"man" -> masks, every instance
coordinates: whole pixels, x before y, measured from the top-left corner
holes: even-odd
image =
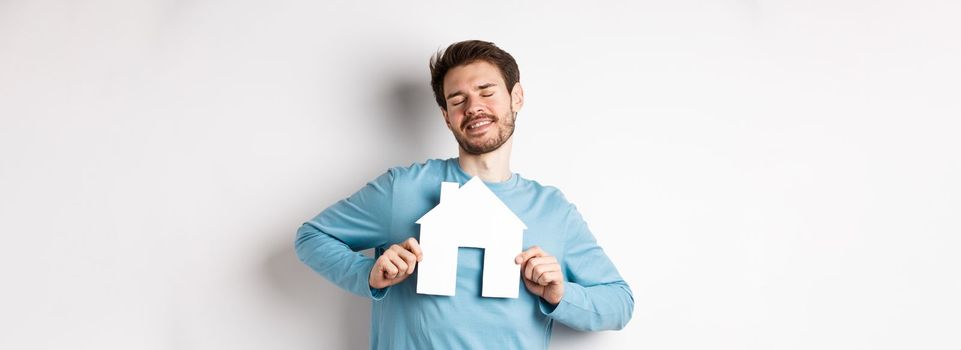
[[[447,125],[459,145],[459,157],[391,169],[348,198],[339,201],[299,228],[295,245],[298,257],[315,271],[346,290],[373,300],[371,349],[545,349],[549,343],[553,320],[580,330],[623,329],[633,312],[633,294],[594,238],[578,211],[557,189],[523,178],[510,170],[510,156],[517,112],[523,107],[524,95],[514,57],[489,42],[466,41],[453,44],[432,57],[430,65],[432,89]],[[426,253],[418,246],[416,220],[439,203],[441,182],[464,182],[477,175],[528,227],[523,236],[525,250],[516,257],[524,287],[518,298],[481,298],[482,251],[466,248],[459,253],[455,297],[416,294],[416,266]],[[375,259],[356,252],[375,247]]]

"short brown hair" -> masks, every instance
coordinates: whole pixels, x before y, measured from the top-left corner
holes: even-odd
[[[430,59],[431,85],[436,101],[441,108],[446,110],[446,98],[443,93],[444,89],[443,82],[448,71],[453,68],[479,61],[485,61],[499,68],[509,93],[519,80],[519,70],[516,62],[510,54],[499,48],[491,42],[476,40],[469,40],[455,43],[449,46],[445,50],[436,52]]]

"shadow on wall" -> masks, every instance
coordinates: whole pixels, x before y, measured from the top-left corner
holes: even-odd
[[[438,126],[443,126],[443,118],[436,107],[428,80],[401,76],[397,76],[392,79],[386,90],[384,115],[387,116],[387,128],[384,132],[391,138],[385,141],[384,147],[390,147],[389,154],[390,159],[396,160],[395,165],[408,165],[414,162],[422,162],[431,154],[436,154],[438,150],[432,150],[428,140],[436,137],[435,132],[447,129],[438,129]],[[453,148],[444,153],[456,154],[456,148]]]
[[[307,325],[310,335],[305,336],[315,348],[346,349],[360,349],[369,348],[371,302],[341,289],[313,271],[299,260],[293,246],[295,231],[306,217],[292,223],[282,232],[272,232],[269,237],[278,237],[274,250],[269,253],[264,264],[266,276],[281,303]],[[436,110],[429,110],[427,102],[433,101],[427,81],[397,76],[382,85],[381,105],[374,109],[382,112],[387,120],[376,124],[384,126],[379,135],[386,135],[382,145],[374,145],[374,149],[385,150],[375,159],[370,159],[368,154],[358,154],[356,160],[363,159],[367,162],[403,165],[423,161],[429,152],[427,144],[423,141],[431,136],[431,123],[443,123]],[[360,178],[364,167],[354,168],[344,163],[339,176],[356,179],[350,183],[369,182],[372,178]],[[316,146],[320,149],[336,149],[350,151],[336,145],[323,144],[320,138]],[[327,206],[342,198],[323,193],[314,197],[327,198]],[[327,193],[345,193],[342,188],[321,189]],[[315,208],[317,214],[326,207]],[[426,113],[431,113],[432,119]]]

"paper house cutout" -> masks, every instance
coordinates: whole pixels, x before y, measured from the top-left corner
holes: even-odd
[[[514,263],[514,258],[523,251],[523,231],[528,227],[477,177],[473,177],[459,189],[457,183],[442,182],[440,203],[415,222],[421,225],[419,242],[423,252],[423,260],[417,264],[417,293],[453,296],[456,291],[458,247],[484,248],[482,288],[482,297],[518,298],[521,266]]]

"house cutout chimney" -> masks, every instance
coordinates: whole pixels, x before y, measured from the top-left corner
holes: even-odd
[[[419,241],[424,257],[417,267],[417,293],[424,294],[453,296],[456,292],[458,247],[484,248],[482,296],[487,297],[518,298],[521,266],[514,263],[514,259],[523,249],[523,231],[528,227],[477,177],[473,177],[460,188],[457,183],[442,182],[440,203],[415,222],[421,225]]]

